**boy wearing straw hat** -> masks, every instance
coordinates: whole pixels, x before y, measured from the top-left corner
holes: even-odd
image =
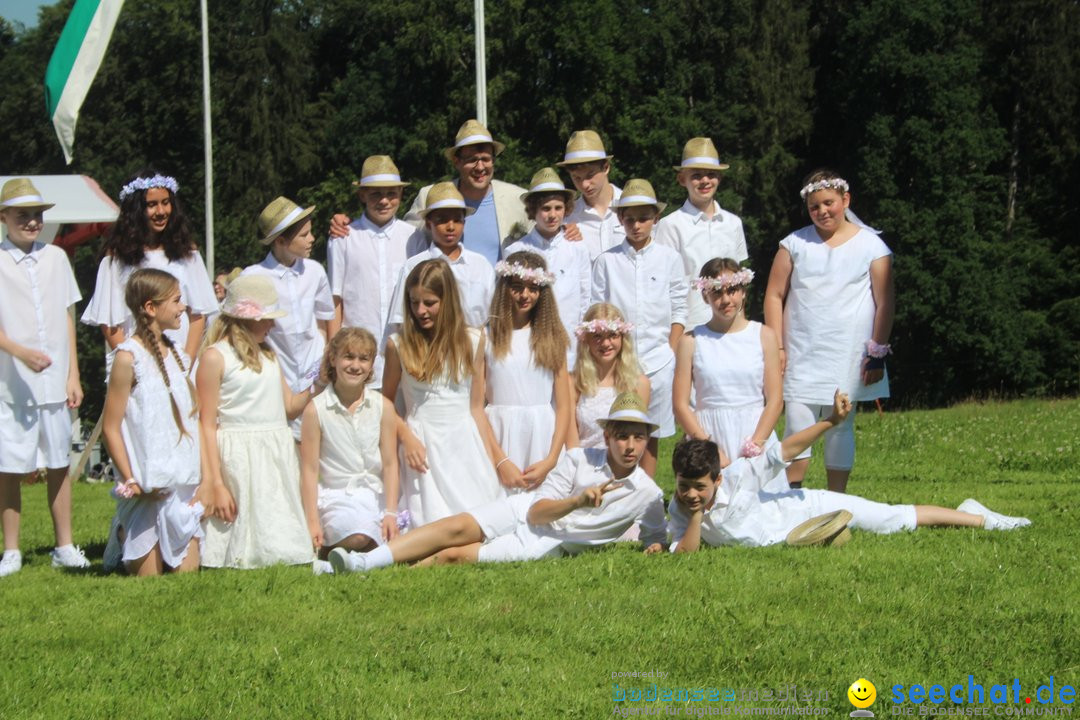
[[[720,183],[721,172],[728,169],[728,165],[720,162],[716,148],[710,138],[699,137],[688,140],[684,147],[680,166],[675,166],[679,183],[687,190],[688,198],[680,209],[661,219],[656,228],[656,242],[674,248],[682,257],[688,282],[697,276],[704,263],[713,258],[731,258],[739,262],[745,261],[748,256],[742,223],[739,217],[721,208],[714,198]],[[688,329],[703,324],[711,318],[711,311],[699,292],[691,289],[688,296]]]
[[[675,434],[672,398],[672,387],[675,364],[674,349],[685,329],[688,288],[681,258],[673,249],[653,242],[652,233],[656,221],[666,204],[657,201],[652,185],[644,179],[632,179],[626,185],[616,204],[617,214],[625,232],[625,239],[621,244],[601,254],[594,262],[592,280],[592,302],[609,302],[618,307],[633,326],[632,334],[642,370],[649,379],[651,388],[649,414],[661,426],[651,439],[642,465],[649,474],[655,473],[658,438]]]
[[[366,554],[336,549],[329,556],[336,572],[362,572],[400,563],[423,561],[430,563],[500,562],[529,560],[575,554],[617,541],[636,523],[640,523],[644,554],[660,553],[667,534],[662,491],[639,466],[650,432],[657,427],[648,417],[644,401],[634,392],[620,394],[612,404],[608,416],[597,421],[603,426],[606,448],[575,448],[566,452],[537,491],[509,497],[418,528]]]
[[[702,543],[713,546],[736,545],[759,547],[787,542],[794,545],[813,544],[814,537],[800,534],[811,530],[823,540],[840,533],[846,519],[853,528],[884,534],[926,526],[974,527],[995,530],[1010,530],[1031,525],[1027,518],[1003,516],[968,498],[956,510],[930,505],[887,505],[851,495],[824,490],[794,490],[781,493],[761,493],[761,487],[826,432],[843,422],[852,410],[848,396],[836,390],[831,416],[804,430],[793,434],[755,458],[739,458],[720,471],[718,447],[710,440],[686,440],[675,447],[672,462],[676,477],[676,491],[669,505],[672,535],[671,552],[695,552]],[[841,516],[831,520],[833,527],[812,524],[807,521],[833,512]]]
[[[623,192],[609,181],[610,161],[613,157],[607,153],[600,135],[591,129],[573,132],[567,144],[563,160],[556,165],[567,169],[576,188],[581,193],[566,221],[568,225],[574,227],[587,247],[591,259],[595,260],[602,252],[617,246],[623,241],[625,234],[613,208]]]
[[[464,246],[464,235],[467,231],[466,218],[476,212],[467,206],[465,199],[452,182],[443,182],[433,186],[427,198],[427,205],[420,211],[425,223],[425,229],[431,240],[431,245],[423,251],[408,258],[403,266],[394,292],[386,336],[404,321],[404,282],[411,270],[425,260],[441,259],[449,263],[458,285],[461,304],[467,326],[478,327],[486,326],[495,285],[494,269],[484,256]]]
[[[574,191],[567,189],[556,171],[549,167],[536,172],[530,183],[530,189],[521,196],[528,216],[535,224],[533,229],[524,237],[503,249],[506,256],[519,251],[536,252],[544,257],[549,271],[555,275],[554,289],[560,317],[570,338],[589,305],[591,290],[591,260],[587,249],[582,242],[568,242],[563,231],[565,215],[575,196]],[[574,349],[572,344],[568,351],[568,365],[573,367]]]
[[[406,182],[402,181],[398,168],[388,155],[373,155],[364,160],[360,179],[356,184],[358,197],[364,206],[363,216],[348,225],[345,237],[330,236],[327,259],[335,313],[328,332],[331,338],[342,327],[359,327],[368,330],[376,339],[379,348],[374,367],[373,388],[380,389],[383,371],[384,330],[389,317],[395,287],[406,259],[409,240],[416,231],[412,225],[396,217]]]
[[[280,306],[287,314],[278,320],[268,334],[267,341],[278,357],[282,371],[292,392],[301,394],[317,381],[327,337],[328,322],[334,319],[334,303],[327,275],[320,263],[309,260],[314,238],[310,216],[316,207],[302,208],[291,200],[279,196],[266,206],[260,214],[257,222],[261,245],[269,246],[269,252],[261,263],[247,267],[242,274],[267,277],[272,281],[278,296]],[[300,441],[300,422],[298,417],[290,423],[294,437]]]
[[[7,181],[0,192],[0,219],[8,234],[0,245],[0,505],[5,549],[0,564],[0,577],[19,571],[23,565],[19,544],[22,478],[44,466],[46,470],[49,502],[56,542],[50,558],[54,567],[84,568],[90,565],[82,551],[72,544],[71,517],[71,483],[67,477],[73,428],[70,410],[79,406],[83,398],[77,361],[73,307],[81,297],[68,257],[59,247],[37,241],[43,227],[43,213],[54,205],[46,202],[28,178],[17,178]]]

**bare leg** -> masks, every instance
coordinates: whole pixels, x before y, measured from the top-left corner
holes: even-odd
[[[982,528],[984,524],[983,516],[968,513],[942,507],[929,505],[915,505],[917,527],[932,526],[946,526]]]
[[[48,500],[53,523],[56,542],[58,548],[72,543],[71,517],[72,513],[72,491],[71,482],[67,479],[68,467],[62,468],[51,468],[47,470]]]
[[[186,573],[199,571],[200,563],[200,545],[199,540],[193,538],[190,542],[184,560],[173,571],[177,573]]]
[[[647,443],[645,452],[640,462],[640,466],[650,477],[654,477],[657,465],[658,449],[658,438],[651,437]]]
[[[842,470],[826,469],[828,490],[840,493],[846,493],[846,488],[851,470]]]
[[[794,488],[798,488],[802,486],[809,464],[809,458],[805,459],[792,461],[788,467],[786,472],[789,485]]]
[[[483,531],[470,514],[461,513],[417,528],[387,543],[395,563],[405,563],[416,562],[449,548],[481,543],[484,539]]]
[[[155,576],[163,574],[164,569],[164,565],[159,546],[155,544],[151,551],[141,558],[131,561],[126,562],[125,564],[128,574],[140,577]]]
[[[335,548],[340,547],[350,551],[368,552],[379,545],[375,540],[364,534],[358,533],[347,537],[335,545],[323,546],[318,553],[319,558],[325,560],[328,556],[330,551]]]
[[[0,516],[2,516],[2,524],[5,550],[17,550],[19,545],[21,506],[21,486],[22,474],[0,473]]]
[[[445,565],[454,564],[469,564],[478,562],[478,552],[483,543],[477,542],[463,546],[448,548],[437,553],[429,558],[434,564],[441,564]]]

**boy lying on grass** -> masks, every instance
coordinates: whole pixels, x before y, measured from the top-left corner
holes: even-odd
[[[883,534],[925,526],[951,526],[983,528],[990,530],[1010,530],[1031,525],[1027,518],[1006,516],[992,511],[973,499],[966,499],[956,510],[930,505],[889,505],[846,494],[822,490],[795,490],[778,493],[764,493],[760,487],[831,428],[843,422],[852,409],[847,395],[836,391],[831,416],[773,445],[761,456],[737,459],[721,471],[716,443],[708,440],[685,440],[674,449],[672,463],[676,478],[676,492],[668,506],[672,536],[671,552],[695,552],[703,543],[713,546],[733,545],[762,546],[782,543],[791,530],[808,519],[839,510],[847,510],[852,514],[851,527]]]

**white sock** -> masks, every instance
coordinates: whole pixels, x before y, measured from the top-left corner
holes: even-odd
[[[62,546],[56,546],[54,549],[57,551],[62,551],[68,548],[73,548],[73,544],[69,543],[69,544]]]
[[[3,558],[7,558],[11,556],[20,557],[21,559],[21,551],[18,549],[6,549],[3,554]]]
[[[388,545],[383,544],[366,554],[366,564],[369,569],[376,569],[389,566],[394,564],[392,553]]]

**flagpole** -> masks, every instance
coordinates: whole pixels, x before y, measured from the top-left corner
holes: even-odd
[[[206,263],[209,276],[214,277],[215,260],[214,245],[213,177],[210,87],[210,73],[207,0],[201,0],[202,67],[204,127],[205,203]]]
[[[476,117],[482,126],[487,126],[487,115],[486,108],[487,104],[486,89],[486,44],[485,33],[484,0],[474,0],[475,33],[476,101],[477,106]]]

